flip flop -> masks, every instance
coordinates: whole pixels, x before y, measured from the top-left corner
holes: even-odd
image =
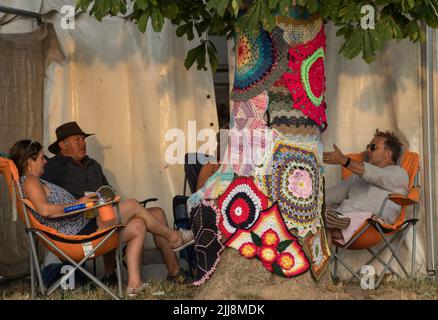
[[[178,245],[174,248],[172,248],[173,252],[178,252],[182,250],[188,246],[192,245],[195,241],[193,234],[194,233],[190,230],[183,229],[179,229],[179,231],[181,235],[181,237],[177,244]]]

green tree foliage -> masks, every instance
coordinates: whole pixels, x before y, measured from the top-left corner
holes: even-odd
[[[261,28],[270,31],[275,27],[275,15],[288,16],[294,4],[303,7],[310,13],[318,14],[327,22],[331,21],[338,27],[337,36],[343,37],[345,41],[340,50],[346,57],[351,59],[361,54],[366,62],[371,63],[387,42],[393,40],[409,39],[414,42],[425,42],[425,34],[421,24],[423,22],[433,28],[438,28],[438,0],[294,0],[158,0],[77,0],[77,8],[87,11],[100,22],[104,16],[126,15],[128,3],[133,5],[133,13],[128,17],[137,24],[140,31],[144,33],[150,19],[153,31],[160,32],[166,18],[177,27],[176,34],[180,37],[186,36],[188,40],[193,40],[195,35],[201,37],[206,34],[213,34],[230,38],[236,33],[244,31],[256,34]],[[196,60],[198,69],[206,69],[206,55],[208,55],[210,66],[214,72],[217,68],[216,49],[211,41],[202,39],[199,45],[188,52],[185,62],[186,68],[190,68]],[[364,28],[362,23],[369,13],[363,10],[364,6],[372,6],[375,13],[374,17],[375,23],[373,28]],[[244,14],[239,14],[239,8],[245,8]]]

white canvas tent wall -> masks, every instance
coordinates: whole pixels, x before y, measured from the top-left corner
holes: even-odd
[[[63,4],[76,5],[74,1],[9,1],[1,4],[40,13],[51,12],[43,17],[44,21],[53,23],[65,60],[51,63],[46,69],[46,77],[44,85],[44,147],[55,141],[55,128],[66,121],[77,121],[83,129],[97,134],[87,139],[88,153],[102,164],[109,182],[126,198],[135,198],[141,200],[147,197],[156,197],[160,200],[154,204],[165,209],[170,225],[172,221],[172,197],[183,192],[183,165],[169,165],[165,160],[165,151],[169,143],[165,141],[165,133],[175,128],[187,135],[188,121],[194,121],[198,131],[210,127],[215,133],[218,129],[213,84],[211,73],[194,69],[187,71],[184,66],[185,53],[196,43],[175,37],[175,28],[167,23],[160,34],[154,33],[149,25],[146,34],[140,33],[135,25],[121,18],[105,18],[102,24],[84,14],[76,17],[74,30],[63,30],[60,23],[62,16],[59,12]],[[23,18],[8,25],[3,31],[11,33],[26,33],[37,27],[31,20]],[[147,246],[154,247],[153,242],[148,235]],[[28,134],[24,132],[22,138],[29,138]],[[196,140],[191,151],[196,151]],[[190,151],[186,142],[186,152]]]
[[[214,99],[206,99],[207,94],[213,97],[211,75],[193,70],[186,71],[182,64],[187,48],[192,45],[181,39],[175,38],[173,27],[166,25],[160,35],[153,33],[150,27],[145,35],[138,33],[136,26],[117,18],[105,18],[101,24],[84,15],[77,17],[75,30],[61,30],[59,9],[61,5],[75,3],[68,0],[56,1],[38,1],[42,13],[56,10],[47,19],[53,23],[67,60],[60,64],[52,64],[47,70],[47,78],[45,90],[45,104],[44,141],[45,147],[54,140],[54,129],[60,123],[76,119],[85,130],[98,133],[95,137],[89,139],[89,153],[102,163],[111,183],[121,191],[124,196],[141,198],[145,195],[160,197],[159,204],[170,214],[170,197],[182,190],[182,172],[179,166],[167,166],[163,160],[164,149],[167,145],[162,137],[169,128],[187,129],[187,120],[197,120],[198,130],[216,122]],[[390,45],[373,64],[368,65],[358,58],[352,61],[343,58],[338,52],[342,40],[335,37],[335,29],[328,24],[327,85],[328,118],[329,127],[322,137],[328,151],[335,142],[342,150],[354,152],[362,150],[369,140],[376,128],[395,130],[403,139],[410,150],[419,152],[425,159],[424,107],[425,69],[421,46],[405,42]],[[426,219],[424,196],[420,209],[421,222],[418,227],[417,270],[424,274],[427,270]],[[339,181],[339,168],[326,167],[327,185],[331,185]],[[436,84],[437,67],[435,50],[433,76]],[[422,169],[421,184],[425,181],[424,175],[430,174]],[[358,262],[362,257],[352,254],[351,259]],[[428,221],[433,227],[437,217],[434,211],[434,221]],[[430,166],[435,170],[438,164],[434,162]],[[436,239],[432,238],[436,251]],[[405,255],[405,261],[409,261],[409,256]],[[436,191],[436,181],[432,181]]]

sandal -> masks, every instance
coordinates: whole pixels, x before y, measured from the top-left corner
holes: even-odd
[[[149,288],[149,284],[144,282],[143,281],[140,285],[134,288],[132,287],[127,287],[126,290],[126,295],[131,298],[135,297],[139,294],[144,292],[145,290]]]
[[[178,252],[182,250],[195,242],[193,232],[190,230],[183,229],[179,229],[180,234],[181,236],[177,243],[176,247],[175,247],[171,249],[175,252]]]

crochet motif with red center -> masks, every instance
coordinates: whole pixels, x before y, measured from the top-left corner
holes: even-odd
[[[237,230],[240,229],[249,229],[259,217],[261,211],[266,209],[268,206],[268,198],[258,189],[253,180],[253,178],[247,177],[237,177],[230,185],[224,193],[218,199],[218,206],[220,214],[219,229],[226,240]]]
[[[326,89],[325,66],[325,56],[326,38],[323,26],[321,30],[314,39],[306,43],[289,49],[288,69],[279,80],[275,82],[274,86],[284,86],[290,91],[294,103],[292,107],[297,109],[314,121],[324,130],[327,128],[327,121],[325,112],[326,106],[324,99]]]

